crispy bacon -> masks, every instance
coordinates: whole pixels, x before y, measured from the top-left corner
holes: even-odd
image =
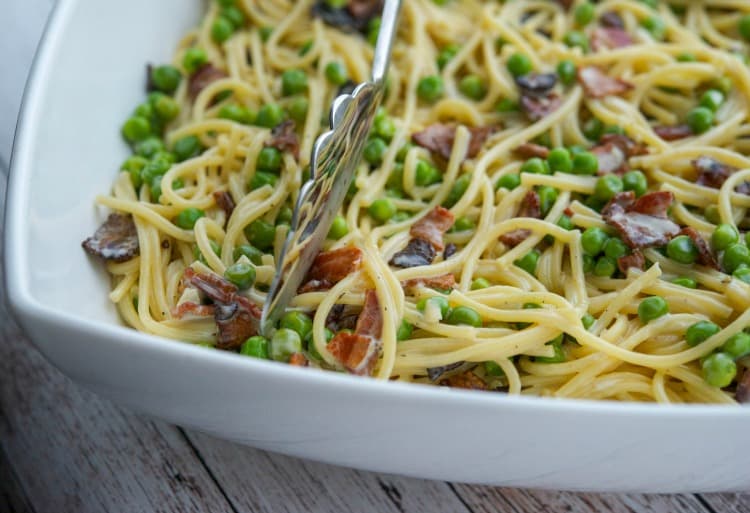
[[[578,81],[583,87],[587,96],[593,98],[601,98],[612,95],[621,95],[632,89],[633,85],[621,79],[611,77],[604,72],[601,68],[594,66],[586,66],[578,69],[577,73]]]
[[[540,198],[536,191],[531,190],[526,193],[523,199],[518,213],[515,217],[528,217],[538,219],[542,217]],[[516,246],[528,238],[531,233],[528,229],[518,229],[500,235],[499,239],[502,243],[511,248]]]
[[[411,238],[404,249],[396,253],[389,262],[390,265],[402,268],[407,268],[428,265],[432,263],[436,255],[436,251],[430,242],[419,238]]]
[[[674,198],[673,193],[666,191],[661,191],[649,193],[636,200],[631,190],[625,193],[619,193],[602,209],[602,216],[609,225],[617,229],[625,243],[632,248],[643,248],[663,245],[680,232],[680,227],[669,219],[667,217],[666,213]]]
[[[335,7],[325,0],[319,0],[312,6],[312,15],[320,18],[327,24],[345,31],[362,31],[366,30],[370,20],[379,14],[382,8],[382,0],[350,0],[347,5],[341,8]]]
[[[426,287],[439,290],[449,290],[455,287],[456,283],[455,278],[453,274],[446,274],[434,277],[428,277],[409,279],[400,283],[405,291],[412,292],[416,289],[423,286]]]
[[[171,314],[174,318],[181,319],[195,319],[205,317],[214,317],[215,309],[214,305],[203,305],[190,301],[189,301],[178,304],[175,308],[172,309]]]
[[[531,235],[531,231],[527,229],[518,229],[499,235],[499,240],[504,244],[510,248],[512,248],[518,245],[527,239]]]
[[[318,254],[309,270],[303,285],[298,292],[308,292],[314,290],[326,290],[340,281],[350,274],[358,270],[361,265],[363,255],[361,250],[354,246],[348,246],[338,249],[322,252]]]
[[[426,368],[427,375],[431,381],[436,382],[448,377],[451,375],[460,373],[465,370],[467,366],[467,362],[463,361],[459,361],[448,365]]]
[[[662,139],[666,141],[672,141],[686,138],[693,135],[691,128],[685,124],[669,126],[663,126],[661,125],[653,127],[654,132]]]
[[[289,364],[294,366],[303,367],[307,367],[309,363],[307,359],[303,353],[296,352],[291,355],[289,360]]]
[[[271,139],[265,143],[265,147],[273,147],[282,152],[289,152],[297,159],[299,159],[299,140],[295,131],[295,123],[291,120],[286,120],[281,123],[272,129],[271,134]]]
[[[591,45],[593,50],[597,51],[609,49],[614,49],[626,47],[631,45],[635,42],[626,31],[621,28],[607,27],[597,27],[593,32],[591,38]]]
[[[735,395],[736,400],[740,403],[750,403],[750,366],[744,370],[744,372],[738,382],[736,390]]]
[[[598,174],[602,175],[614,173],[621,174],[628,170],[627,160],[627,156],[620,147],[611,142],[599,145],[589,150],[598,158]]]
[[[562,6],[563,8],[567,10],[568,9],[572,6],[573,2],[573,0],[556,0],[558,4]]]
[[[627,274],[627,270],[632,267],[638,269],[643,270],[645,265],[645,258],[640,250],[634,250],[631,254],[622,256],[617,258],[617,264],[619,269],[623,274]]]
[[[680,234],[690,237],[698,250],[698,262],[703,265],[711,267],[715,269],[720,270],[718,262],[711,251],[709,245],[701,235],[693,227],[686,227],[681,230]]]
[[[231,216],[235,207],[235,204],[229,192],[224,190],[216,191],[212,194],[217,205],[225,212],[227,219]]]
[[[188,95],[194,100],[202,90],[213,82],[227,77],[228,75],[222,70],[209,63],[207,63],[200,68],[190,76],[188,84]]]
[[[366,291],[364,304],[358,319],[354,333],[338,332],[327,346],[332,355],[351,373],[359,375],[371,375],[378,357],[381,344],[380,340],[383,323],[378,300],[375,291],[371,289]]]
[[[515,79],[516,83],[523,94],[533,96],[547,96],[557,83],[557,75],[554,73],[528,73],[528,74],[520,76]]]
[[[527,142],[522,144],[516,148],[515,148],[514,152],[520,156],[527,159],[535,157],[546,159],[548,156],[550,151],[547,147],[540,145],[532,143]]]
[[[623,20],[617,12],[613,11],[607,11],[601,15],[599,20],[601,24],[605,27],[609,28],[624,29],[625,27]]]
[[[556,93],[552,92],[546,96],[521,95],[520,100],[521,107],[530,121],[537,121],[542,119],[556,110],[563,102]]]
[[[131,216],[115,213],[111,213],[107,219],[96,231],[94,235],[83,241],[82,246],[86,252],[106,260],[117,262],[123,262],[131,259],[139,254],[139,243],[136,227]]]
[[[456,253],[457,249],[456,245],[453,243],[448,243],[445,247],[445,249],[443,253],[443,259],[446,260],[452,256]]]
[[[261,314],[260,308],[243,296],[237,294],[238,288],[230,282],[219,276],[212,273],[208,274],[197,273],[189,267],[184,270],[183,280],[187,282],[202,292],[214,302],[214,318],[218,328],[217,343],[216,347],[222,349],[236,349],[249,337],[257,333],[257,324]]]
[[[635,141],[626,135],[622,134],[613,133],[609,134],[604,134],[600,139],[601,144],[611,143],[615,145],[623,151],[627,157],[644,155],[648,154],[648,149],[646,145],[640,142]]]
[[[414,143],[447,160],[450,159],[453,148],[457,126],[452,125],[437,123],[428,126],[423,130],[412,135],[412,139]],[[467,153],[467,158],[473,158],[478,154],[486,140],[497,128],[488,125],[483,127],[468,127],[471,137]]]
[[[381,13],[383,6],[383,0],[350,0],[347,6],[347,9],[354,19],[361,20],[369,20]]]
[[[487,390],[487,385],[482,379],[471,371],[469,371],[459,374],[453,375],[441,381],[440,384],[446,386],[471,390]]]
[[[710,157],[705,156],[701,156],[691,162],[698,175],[696,183],[700,185],[717,189],[721,188],[728,177],[738,170],[736,168],[720,162]],[[735,187],[736,192],[743,194],[750,194],[750,182],[743,182]]]
[[[454,215],[447,209],[441,206],[437,206],[431,211],[413,224],[409,232],[411,237],[426,240],[434,247],[436,251],[440,251],[444,249],[443,237],[445,233],[454,223]]]

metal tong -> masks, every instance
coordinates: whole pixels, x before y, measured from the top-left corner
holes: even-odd
[[[384,95],[387,72],[402,0],[385,0],[379,32],[375,48],[371,80],[358,85],[351,94],[339,95],[334,99],[330,113],[330,130],[320,135],[314,143],[310,165],[310,179],[302,185],[293,214],[290,229],[277,261],[276,273],[263,308],[259,331],[266,337],[271,337],[277,324],[320,250],[335,216],[341,207],[354,176],[355,171],[362,157],[363,149],[375,115]]]

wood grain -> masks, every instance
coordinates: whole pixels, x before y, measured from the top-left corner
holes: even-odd
[[[27,499],[20,483],[13,472],[10,463],[0,451],[0,511],[6,513],[32,513],[33,511]]]
[[[750,513],[750,493],[737,493],[733,494],[702,494],[701,496],[704,502],[714,511],[718,513]],[[747,469],[750,471],[750,464]]]

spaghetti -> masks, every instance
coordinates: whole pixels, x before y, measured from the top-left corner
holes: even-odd
[[[122,128],[135,153],[123,166],[111,194],[96,200],[118,214],[119,229],[108,223],[84,246],[106,259],[113,285],[110,295],[125,322],[136,329],[177,340],[220,347],[251,355],[387,379],[547,396],[636,401],[734,403],[749,396],[750,259],[744,238],[750,201],[750,74],[745,63],[750,35],[750,4],[738,0],[602,1],[598,3],[552,1],[406,0],[384,100],[346,203],[280,331],[269,341],[253,335],[253,319],[265,297],[315,139],[324,128],[330,103],[341,88],[368,79],[379,3],[270,0],[212,2],[202,23],[181,40],[173,64],[149,69],[151,94]]]

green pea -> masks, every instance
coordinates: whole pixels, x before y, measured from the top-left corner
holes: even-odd
[[[496,106],[496,110],[500,113],[518,112],[519,106],[518,102],[509,98],[499,100]]]
[[[467,325],[475,327],[482,327],[483,322],[479,313],[475,310],[469,307],[463,306],[459,306],[452,309],[448,315],[446,322],[453,325]]]
[[[185,70],[188,74],[192,74],[203,66],[209,61],[205,51],[200,48],[193,47],[188,49],[184,52],[182,63]]]
[[[576,82],[577,74],[577,68],[574,62],[570,60],[563,60],[558,63],[556,70],[561,82],[565,85],[571,85]]]
[[[273,32],[273,27],[269,26],[264,26],[259,28],[259,34],[261,38],[262,41],[265,42],[270,38]]]
[[[577,47],[581,48],[584,52],[588,52],[589,48],[589,42],[588,38],[584,33],[577,31],[569,31],[564,35],[563,42],[569,47]]]
[[[733,272],[732,275],[735,278],[746,283],[750,284],[750,267],[743,264]]]
[[[275,220],[275,226],[281,225],[285,225],[290,226],[293,213],[292,208],[287,205],[283,205],[280,209]]]
[[[391,200],[386,198],[382,198],[374,201],[368,208],[369,215],[379,223],[384,223],[390,219],[395,215],[397,208]]]
[[[346,7],[348,3],[348,0],[325,0],[325,3],[331,7],[339,9],[342,8]]]
[[[594,276],[605,277],[611,277],[617,270],[617,265],[616,260],[607,256],[602,256],[597,259],[593,272]]]
[[[685,339],[688,345],[692,347],[696,346],[706,340],[720,331],[720,327],[717,325],[709,321],[700,321],[693,324],[686,330]]]
[[[556,188],[549,186],[539,186],[537,189],[537,193],[539,197],[541,212],[543,216],[546,216],[556,201],[558,196],[558,191]]]
[[[256,162],[256,167],[263,171],[272,172],[276,173],[280,171],[282,160],[282,154],[276,147],[264,147],[259,153]]]
[[[696,62],[697,60],[696,56],[694,54],[690,53],[681,53],[675,59],[679,62]]]
[[[419,160],[417,163],[415,173],[415,181],[418,186],[427,186],[442,181],[442,175],[438,169],[427,161]]]
[[[223,8],[220,12],[220,16],[228,20],[232,25],[234,30],[242,27],[245,23],[245,16],[243,12],[235,6],[228,6]]]
[[[261,336],[254,336],[247,339],[242,345],[240,349],[240,354],[257,358],[265,359],[269,359],[268,340]]]
[[[312,332],[313,324],[312,319],[307,315],[300,311],[291,311],[284,314],[280,322],[280,328],[294,331],[303,339]]]
[[[397,332],[396,336],[398,341],[408,340],[411,336],[413,332],[414,326],[406,321],[407,320],[402,320]]]
[[[593,256],[587,254],[583,254],[582,258],[583,262],[583,273],[592,273],[594,270],[596,261]]]
[[[251,124],[255,121],[253,112],[251,110],[244,106],[232,103],[228,103],[221,107],[218,112],[218,117],[224,119],[228,119],[243,124],[247,125]]]
[[[564,229],[569,231],[574,229],[575,227],[574,223],[573,223],[571,218],[567,215],[566,214],[562,214],[560,218],[558,220],[556,224],[560,227]]]
[[[738,30],[740,34],[746,41],[750,41],[750,14],[741,17],[738,23]]]
[[[581,321],[583,325],[586,330],[589,330],[596,320],[594,316],[588,313],[586,313],[581,319]]]
[[[153,104],[159,99],[167,96],[162,93],[158,92],[154,92],[153,101],[146,102],[139,104],[136,108],[133,113],[134,115],[142,117],[148,119],[152,118],[154,114]]]
[[[524,162],[525,163],[521,166],[520,173],[545,174],[550,174],[549,169],[544,160],[537,157],[533,157]]]
[[[291,100],[287,106],[289,113],[290,118],[299,123],[303,123],[306,119],[307,113],[309,106],[309,102],[307,98],[303,96],[296,96]]]
[[[572,165],[572,173],[580,175],[587,175],[592,176],[597,174],[599,166],[598,157],[593,153],[586,151],[580,151],[573,156]]]
[[[288,362],[292,354],[302,352],[302,340],[299,334],[293,330],[285,328],[281,328],[276,331],[271,340],[269,353],[272,360],[283,362]]]
[[[714,119],[714,115],[712,111],[705,107],[696,107],[689,112],[687,116],[686,121],[692,132],[696,134],[701,134],[709,130],[713,124]]]
[[[233,259],[236,261],[243,256],[249,259],[253,264],[258,265],[262,265],[262,259],[263,253],[252,245],[247,244],[236,247],[233,251]]]
[[[461,198],[467,190],[472,178],[470,174],[466,173],[457,178],[443,204],[443,206],[449,208],[455,205]]]
[[[647,30],[651,34],[654,39],[659,40],[663,40],[666,34],[666,25],[660,17],[656,16],[651,16],[641,21],[641,26]]]
[[[141,172],[141,177],[144,182],[152,182],[157,176],[159,177],[163,176],[169,169],[172,163],[168,160],[164,159],[152,159],[143,168]]]
[[[723,352],[719,352],[711,355],[704,359],[702,365],[703,376],[705,381],[710,385],[718,388],[722,388],[730,385],[736,376],[737,368],[733,358],[729,355]]]
[[[535,357],[534,360],[535,362],[548,364],[565,362],[567,358],[562,348],[562,343],[564,338],[564,334],[560,334],[554,339],[545,344],[553,347],[554,352],[553,356],[549,357]]]
[[[486,376],[499,377],[503,377],[505,374],[499,364],[494,361],[488,360],[483,363],[484,368]]]
[[[698,256],[698,250],[694,242],[689,236],[683,235],[675,236],[667,245],[666,250],[668,257],[677,262],[685,264],[691,264],[695,262]]]
[[[146,158],[153,159],[156,155],[165,150],[164,142],[158,137],[154,136],[150,136],[140,141],[134,145],[135,153]]]
[[[151,125],[148,119],[140,116],[132,116],[122,125],[122,135],[129,143],[134,143],[144,139],[151,134]]]
[[[740,332],[728,338],[722,347],[722,351],[734,359],[737,360],[750,354],[750,335],[744,332]]]
[[[275,226],[261,219],[257,219],[245,227],[244,232],[246,237],[251,244],[262,251],[271,249],[275,240],[276,230]]]
[[[658,7],[658,1],[660,0],[638,0],[642,3],[646,5],[647,5],[653,9],[659,8]]]
[[[574,18],[577,25],[582,26],[588,25],[593,19],[595,14],[595,10],[594,5],[589,2],[583,2],[576,7],[574,11]]]
[[[729,224],[719,224],[712,234],[711,240],[714,250],[721,251],[738,242],[739,240],[739,234],[736,228]]]
[[[363,157],[369,164],[378,166],[382,161],[383,156],[387,150],[387,143],[379,138],[376,137],[369,140],[365,145],[363,152]]]
[[[189,135],[176,140],[172,149],[178,161],[183,161],[198,155],[202,150],[202,145],[199,138],[194,135]]]
[[[583,233],[581,237],[581,242],[582,248],[587,255],[596,256],[602,252],[605,244],[609,238],[609,236],[603,229],[596,227],[588,227]]]
[[[384,117],[375,120],[373,124],[373,132],[382,139],[386,141],[390,141],[395,134],[396,130],[396,126],[392,119],[388,117]]]
[[[615,260],[626,255],[630,253],[630,249],[620,238],[616,237],[612,237],[607,239],[603,247],[604,254],[611,259]]]
[[[441,319],[446,319],[450,310],[450,306],[448,301],[446,297],[440,296],[431,296],[433,297],[423,298],[418,301],[416,306],[418,310],[424,312],[428,305],[434,305],[434,307],[438,308],[441,314]]]
[[[540,252],[537,250],[532,250],[520,258],[514,261],[514,265],[522,269],[531,275],[535,275],[536,267],[538,263],[540,256]]]
[[[471,290],[477,290],[487,288],[491,286],[490,282],[486,279],[481,277],[472,281],[471,288]]]
[[[666,301],[662,298],[658,296],[651,296],[642,300],[639,305],[637,310],[639,319],[645,324],[660,317],[669,313],[669,307]]]
[[[515,53],[508,58],[506,65],[509,72],[515,77],[523,76],[531,72],[533,68],[532,62],[526,55],[519,53]]]
[[[152,202],[158,203],[161,196],[162,189],[161,188],[162,175],[157,175],[153,176],[148,180],[149,188],[149,197]]]
[[[281,77],[282,85],[282,93],[284,96],[288,96],[304,92],[307,88],[307,75],[303,70],[297,69],[288,69],[283,72]]]
[[[348,226],[346,220],[343,216],[336,216],[333,221],[329,230],[328,235],[328,239],[338,240],[348,234]]]
[[[418,97],[424,101],[430,103],[434,103],[444,95],[444,86],[442,78],[438,76],[428,76],[423,78],[418,82],[417,91]]]
[[[709,89],[703,93],[699,103],[701,107],[704,107],[714,112],[719,108],[724,101],[725,97],[723,92],[717,89]]]
[[[519,186],[521,182],[520,174],[514,173],[501,176],[498,180],[496,184],[496,189],[501,187],[510,190],[512,190]]]
[[[464,95],[473,100],[478,101],[482,99],[486,95],[487,89],[481,78],[477,75],[466,75],[459,83],[459,91]]]
[[[717,205],[710,205],[705,208],[704,212],[704,216],[707,221],[713,224],[720,224],[721,220]]]
[[[142,170],[148,163],[147,159],[138,155],[133,155],[124,161],[120,167],[120,169],[128,172],[132,183],[135,189],[139,189],[142,183],[141,174]]]
[[[211,34],[212,38],[215,42],[220,44],[223,43],[230,38],[233,33],[235,28],[232,22],[223,16],[218,16],[215,20],[211,28]]]
[[[721,259],[722,266],[727,273],[733,273],[741,264],[750,265],[750,252],[747,247],[742,244],[739,243],[733,244],[726,248]]]
[[[171,97],[164,95],[157,100],[154,105],[154,109],[158,117],[163,121],[170,121],[177,117],[180,111],[179,104]]]
[[[449,44],[440,51],[437,58],[437,64],[439,69],[442,70],[446,66],[449,61],[453,59],[460,49],[459,45],[453,44]]]
[[[622,180],[619,176],[612,174],[602,176],[598,179],[595,185],[594,195],[599,201],[606,202],[610,200],[618,193],[623,191],[624,186]]]
[[[456,219],[452,228],[452,231],[457,232],[467,231],[472,230],[476,227],[475,223],[470,218],[463,216]]]
[[[278,180],[278,176],[273,173],[262,171],[256,171],[249,183],[250,190],[255,190],[267,185],[274,187],[276,186]]]
[[[151,82],[156,89],[164,93],[171,94],[176,90],[181,80],[182,76],[179,70],[173,66],[169,65],[164,65],[153,68],[151,71]]]
[[[648,185],[647,179],[644,173],[638,170],[634,170],[626,173],[622,176],[623,187],[625,191],[633,191],[636,196],[641,196],[647,191]]]
[[[569,151],[563,147],[551,149],[546,160],[550,168],[553,172],[560,171],[558,172],[569,173],[573,170],[573,161]]]
[[[194,228],[194,226],[198,219],[205,217],[205,212],[201,209],[191,207],[181,211],[175,218],[174,223],[179,227],[183,229],[189,230]]]
[[[262,127],[273,128],[282,122],[284,118],[284,111],[278,104],[264,104],[260,109],[255,120],[255,124]]]
[[[602,121],[597,118],[591,118],[584,122],[582,129],[583,133],[587,139],[596,141],[600,139],[603,133],[604,129],[604,125]]]
[[[697,289],[697,283],[694,279],[687,277],[679,277],[672,280],[672,283],[678,285],[688,288],[693,289]]]
[[[255,281],[256,277],[256,273],[255,269],[250,263],[238,262],[226,268],[224,275],[225,278],[235,285],[241,290],[249,289]]]

